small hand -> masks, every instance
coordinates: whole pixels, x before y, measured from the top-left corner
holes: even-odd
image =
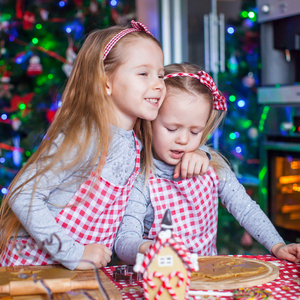
[[[282,243],[279,243],[273,246],[271,251],[277,258],[287,260],[296,263],[300,263],[300,244],[293,243],[291,244],[286,245]]]
[[[145,254],[148,250],[150,246],[152,243],[151,241],[146,241],[140,245],[139,249],[139,253]]]
[[[207,156],[206,152],[197,149],[193,152],[188,152],[184,154],[180,163],[176,165],[174,172],[174,178],[178,178],[181,172],[181,176],[183,180],[184,179],[194,177],[199,175],[203,175],[207,172],[209,165],[209,160]]]
[[[112,251],[108,248],[102,244],[89,244],[85,246],[85,249],[82,257],[80,262],[76,268],[77,269],[81,270],[92,269],[93,265],[87,261],[93,262],[92,263],[98,268],[105,267],[110,261],[111,259]]]

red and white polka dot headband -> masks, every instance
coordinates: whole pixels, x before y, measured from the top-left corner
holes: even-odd
[[[183,73],[185,72],[179,73],[172,73],[165,76],[164,79],[176,77],[189,77],[197,79],[208,88],[212,92],[213,98],[213,109],[226,111],[227,110],[227,106],[226,102],[225,97],[220,94],[211,76],[204,71],[198,71],[198,75],[191,73]]]
[[[143,31],[151,35],[153,35],[151,33],[145,25],[140,22],[137,22],[133,20],[131,20],[131,24],[132,28],[128,28],[121,31],[117,34],[109,41],[105,47],[104,51],[103,60],[104,61],[111,50],[120,39],[126,35],[132,32],[141,31]]]

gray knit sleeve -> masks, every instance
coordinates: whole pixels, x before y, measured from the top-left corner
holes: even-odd
[[[210,154],[209,147],[205,144],[201,145],[198,149],[199,150],[201,150],[205,152],[209,160],[210,162],[212,158],[211,156],[211,152]]]
[[[140,245],[148,240],[143,239],[144,229],[144,220],[147,214],[150,203],[150,196],[148,183],[146,187],[144,181],[145,177],[140,175],[137,179],[135,183],[127,204],[126,210],[119,228],[115,241],[114,248],[117,255],[121,260],[128,264],[134,264],[136,259],[137,254],[139,250]]]
[[[250,198],[242,184],[240,184],[237,178],[228,165],[223,160],[222,167],[218,170],[219,184],[219,196],[223,204],[232,215],[234,216],[241,226],[245,228],[247,232],[267,249],[271,252],[273,246],[278,243],[284,243],[284,241],[268,218],[256,202]]]
[[[68,153],[65,157],[62,157],[60,162],[37,179],[35,192],[32,198],[32,192],[34,188],[34,181],[28,182],[14,200],[10,204],[12,210],[23,226],[18,236],[28,237],[29,234],[37,243],[40,247],[42,246],[52,257],[52,259],[62,264],[70,269],[76,268],[84,252],[84,246],[76,242],[70,237],[66,233],[62,227],[56,223],[55,219],[49,208],[49,203],[53,194],[59,194],[64,185],[65,180],[72,177],[74,181],[73,170],[58,171],[62,165],[72,158],[72,153]],[[20,178],[18,185],[26,181],[31,175],[36,173],[37,167],[33,168],[30,167]],[[52,145],[50,153],[56,150],[58,144],[63,136],[60,136],[58,140]],[[66,205],[70,199],[64,199],[65,203],[60,203],[60,209]],[[50,239],[55,236],[50,243],[42,243]]]

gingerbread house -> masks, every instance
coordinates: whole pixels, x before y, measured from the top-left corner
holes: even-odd
[[[145,255],[139,253],[133,270],[142,274],[145,299],[152,300],[165,299],[188,299],[188,293],[189,289],[191,272],[198,270],[197,254],[191,254],[180,240],[172,234],[172,223],[170,210],[168,209],[165,213],[161,226],[161,230]]]

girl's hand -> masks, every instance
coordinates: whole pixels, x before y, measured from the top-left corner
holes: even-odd
[[[192,152],[188,152],[184,154],[180,163],[176,165],[174,172],[174,178],[178,178],[181,174],[182,179],[191,178],[199,175],[203,175],[207,172],[209,165],[209,160],[206,153],[206,152],[203,151],[198,149],[196,151]]]
[[[277,258],[287,260],[296,263],[300,263],[300,244],[294,244],[296,243],[286,245],[282,243],[278,243],[272,247],[271,251]]]
[[[150,246],[152,243],[151,241],[147,241],[143,243],[142,243],[139,248],[139,253],[145,254],[148,250]]]
[[[86,261],[88,261],[92,262],[97,268],[105,267],[111,260],[112,251],[108,248],[105,246],[101,244],[89,244],[85,246],[85,248],[81,261],[76,268],[76,269],[81,270],[93,269],[93,265],[90,263]]]

